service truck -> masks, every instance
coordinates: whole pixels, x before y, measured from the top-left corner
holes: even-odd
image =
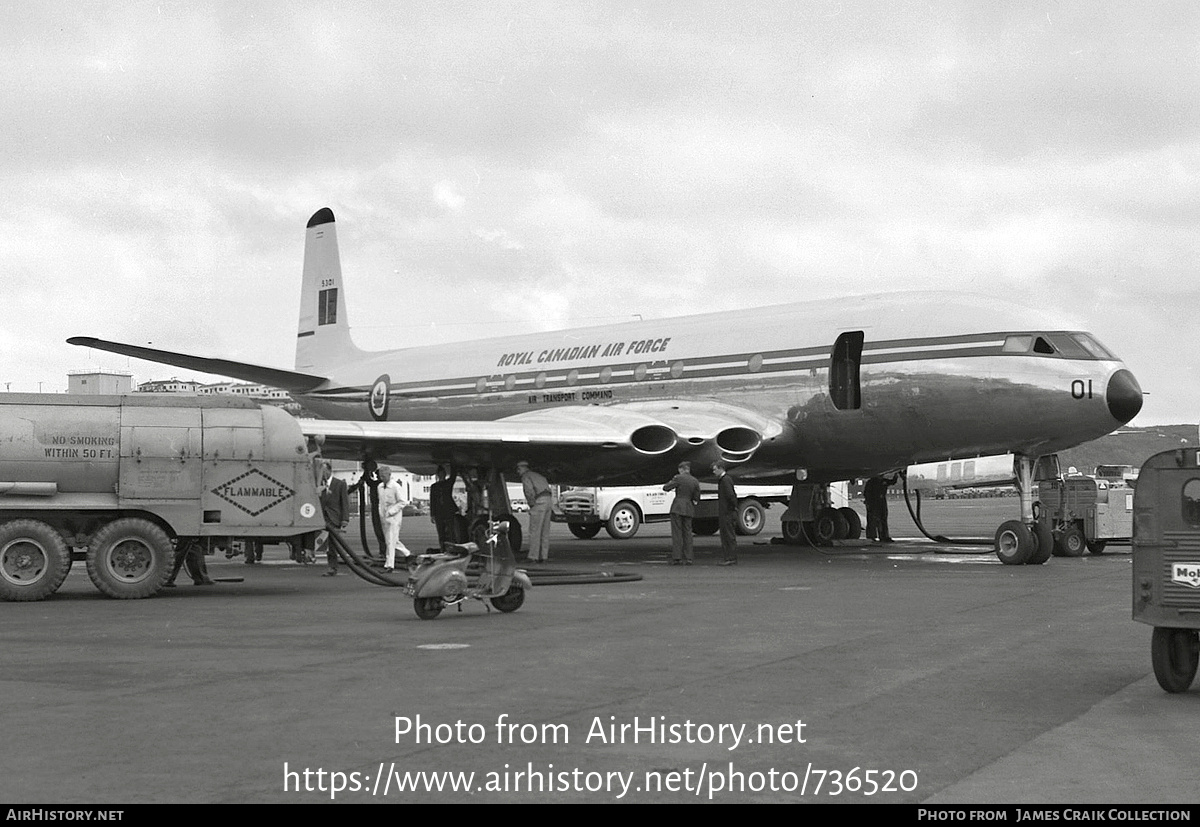
[[[84,560],[93,585],[111,598],[145,598],[157,593],[170,575],[177,553],[198,544],[210,549],[238,538],[290,537],[324,528],[311,457],[297,421],[283,410],[232,397],[140,394],[97,396],[37,394],[0,394],[0,598],[9,601],[44,600],[61,586],[73,561]]]
[[[669,521],[669,509],[675,493],[664,491],[661,485],[648,486],[579,487],[562,490],[552,513],[552,521],[565,522],[572,534],[581,539],[589,539],[596,536],[603,527],[613,539],[633,538],[642,523]],[[738,499],[737,530],[740,535],[757,535],[765,524],[765,510],[773,503],[787,503],[792,486],[736,485]],[[716,534],[718,528],[716,484],[702,483],[701,501],[693,519],[693,532],[702,535]]]
[[[1038,520],[1048,524],[1054,541],[1053,555],[1063,557],[1077,557],[1088,551],[1094,554],[1101,554],[1109,541],[1129,542],[1133,533],[1134,488],[1122,482],[1116,482],[1087,475],[1068,475],[1061,478],[1039,481],[1038,486],[1039,511]]]

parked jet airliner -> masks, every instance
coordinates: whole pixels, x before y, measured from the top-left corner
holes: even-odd
[[[784,533],[798,539],[809,522],[823,538],[848,531],[826,496],[828,481],[864,477],[923,462],[1006,453],[1016,454],[1023,519],[1005,523],[997,533],[997,551],[1006,563],[1041,562],[1050,552],[1035,534],[1030,494],[1036,458],[1106,434],[1132,419],[1142,407],[1142,391],[1132,373],[1088,332],[1062,330],[1026,307],[983,297],[932,292],[862,296],[375,352],[361,352],[351,340],[333,213],[325,207],[308,221],[294,371],[78,337],[69,342],[172,365],[285,388],[325,420],[305,421],[306,433],[323,435],[326,456],[395,461],[417,471],[442,463],[508,472],[524,457],[557,482],[627,484],[663,481],[686,458],[699,469],[723,458],[736,478],[797,484]]]

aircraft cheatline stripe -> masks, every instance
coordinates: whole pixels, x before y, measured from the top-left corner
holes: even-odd
[[[393,383],[389,391],[399,397],[436,393],[446,396],[536,389],[637,382],[670,378],[699,378],[809,371],[828,367],[829,356],[827,347],[764,352],[760,354],[735,354],[679,360],[660,360],[609,366],[611,374],[607,380],[599,379],[603,368],[590,367],[586,369],[564,367],[546,371],[532,371],[476,377]],[[883,342],[864,344],[861,363],[874,365],[924,360],[1020,354],[1005,354],[1002,349],[1004,337],[995,333],[960,337],[950,342],[929,339]],[[313,395],[345,402],[365,401],[370,389],[345,387],[320,391]],[[761,366],[751,371],[751,360],[761,355]],[[636,379],[636,370],[640,365],[645,372],[645,379]],[[571,373],[575,374],[574,384],[567,380]],[[481,379],[485,384],[482,392],[479,387]],[[672,367],[679,376],[672,376]]]

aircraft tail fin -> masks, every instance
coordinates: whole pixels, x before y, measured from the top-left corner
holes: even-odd
[[[334,214],[327,206],[316,212],[307,224],[300,312],[297,339],[295,369],[301,372],[331,376],[335,367],[351,361],[362,354],[352,341],[347,317]]]

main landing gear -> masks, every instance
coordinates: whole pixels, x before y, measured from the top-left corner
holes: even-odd
[[[791,545],[828,545],[836,540],[858,540],[862,535],[862,521],[857,511],[849,507],[836,507],[832,504],[828,484],[795,484],[793,488],[787,509],[782,519],[782,530],[784,542]]]

